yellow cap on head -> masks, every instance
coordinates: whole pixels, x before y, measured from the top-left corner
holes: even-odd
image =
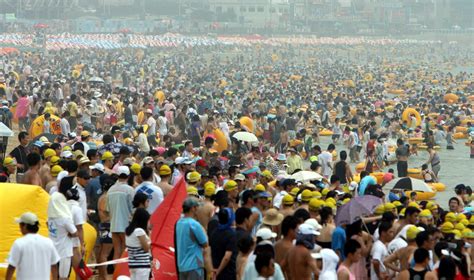
[[[12,165],[16,165],[16,160],[14,158],[10,157],[5,157],[4,161],[3,162],[3,166],[6,167]]]
[[[406,208],[402,208],[404,209],[400,210],[399,216],[404,217],[405,215]]]
[[[304,202],[309,202],[312,197],[312,191],[308,190],[310,189],[306,189],[302,191],[301,196],[301,200]]]
[[[55,155],[51,157],[50,162],[50,166],[53,166],[59,164],[60,160],[60,157],[59,157]]]
[[[378,215],[382,215],[385,211],[385,209],[384,204],[382,204],[378,205],[375,209],[374,214]]]
[[[465,228],[464,224],[460,223],[458,223],[455,225],[455,229],[459,230],[460,231],[464,230]]]
[[[466,215],[462,213],[459,213],[457,216],[457,220],[458,222],[464,219],[467,219]]]
[[[225,191],[230,192],[228,191],[232,191],[236,189],[237,189],[237,183],[233,180],[229,180],[225,183],[224,187]]]
[[[392,202],[393,204],[394,205],[396,206],[394,207],[398,207],[402,206],[402,203],[400,201],[396,200]]]
[[[198,192],[197,188],[190,186],[192,187],[187,187],[187,194],[189,195],[193,195],[197,196],[199,195]]]
[[[261,184],[257,184],[254,188],[254,191],[266,191],[266,190],[265,186]]]
[[[188,182],[192,183],[196,183],[201,179],[201,175],[197,172],[196,171],[192,171],[192,172],[187,173],[186,178]]]
[[[44,158],[46,159],[53,156],[56,156],[56,154],[55,150],[54,150],[50,148],[49,148],[45,150],[43,154]]]
[[[454,225],[450,222],[447,222],[443,223],[440,227],[441,232],[446,233],[452,233],[452,232],[454,229]]]
[[[109,160],[113,160],[114,158],[113,154],[109,151],[105,151],[102,155],[101,159],[102,161]]]
[[[454,229],[453,231],[452,229],[452,233],[455,235],[455,239],[460,240],[462,238],[462,234],[461,231],[460,231],[456,229]]]
[[[418,233],[422,231],[421,228],[417,227],[413,225],[412,225],[407,229],[406,234],[407,240],[415,240]]]
[[[140,174],[141,168],[140,164],[136,163],[133,163],[130,167],[130,169],[133,173],[137,175],[138,174]]]
[[[313,198],[318,198],[318,199],[322,197],[322,194],[318,191],[312,191]]]
[[[294,197],[296,197],[300,190],[298,187],[295,187],[291,189],[290,194],[291,195]]]
[[[388,202],[390,203],[386,203],[384,206],[385,212],[387,212],[391,211],[397,207],[394,205],[395,204]]]
[[[429,201],[426,205],[426,207],[425,208],[431,211],[432,211],[438,208],[438,205],[433,202]]]
[[[427,209],[425,209],[421,211],[419,215],[419,217],[424,218],[433,218],[431,211]]]
[[[264,170],[261,174],[261,176],[271,180],[272,178],[273,180],[273,176],[272,173],[268,170]]]
[[[470,223],[469,220],[465,219],[463,219],[458,222],[462,224],[466,227],[468,227]]]
[[[342,200],[342,205],[347,204],[349,202],[350,202],[351,199],[350,198],[346,198]]]
[[[309,202],[309,207],[308,207],[310,211],[317,211],[319,210],[327,204],[322,200],[317,198],[312,198]]]
[[[294,197],[292,195],[288,194],[287,194],[283,197],[282,202],[282,204],[288,206],[290,206],[294,204]]]
[[[326,196],[329,192],[329,189],[328,188],[324,188],[321,192],[322,196]]]
[[[414,207],[419,209],[420,208],[418,204],[419,203],[417,203],[413,201],[409,203],[408,206],[409,207]]]
[[[204,194],[206,197],[210,197],[215,194],[216,190],[216,187],[214,183],[210,181],[209,181],[204,184]]]
[[[167,165],[162,165],[159,170],[159,175],[162,176],[166,176],[171,174],[171,168]]]
[[[452,223],[453,223],[457,222],[457,218],[455,213],[451,212],[448,212],[445,216],[445,221]]]
[[[52,166],[50,171],[51,175],[51,176],[55,177],[59,175],[58,174],[62,171],[63,171],[63,168],[62,167],[58,165],[54,165],[55,166]]]

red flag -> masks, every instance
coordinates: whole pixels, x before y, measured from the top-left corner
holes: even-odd
[[[154,279],[167,280],[178,280],[178,275],[176,270],[175,255],[174,247],[175,245],[174,239],[175,235],[175,224],[181,216],[182,210],[182,204],[187,196],[185,179],[182,177],[160,205],[151,216],[150,223],[152,226],[151,235],[152,253],[153,259],[152,268]]]

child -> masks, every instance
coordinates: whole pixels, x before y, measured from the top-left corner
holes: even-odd
[[[150,240],[148,236],[148,221],[150,216],[146,209],[142,208],[137,208],[129,225],[126,229],[126,245],[129,256],[130,279],[133,280],[149,279],[150,273],[150,260],[151,256],[149,251],[150,249]]]
[[[412,144],[410,147],[410,154],[413,155],[418,156],[418,149],[417,144]]]
[[[425,182],[428,183],[435,183],[437,182],[437,178],[433,171],[429,169],[427,164],[423,164],[422,167],[422,174]]]

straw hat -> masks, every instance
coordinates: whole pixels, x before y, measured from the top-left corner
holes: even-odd
[[[270,208],[272,209],[267,210],[262,221],[263,223],[264,224],[272,226],[275,226],[280,225],[284,218],[283,214],[279,213],[275,208]]]

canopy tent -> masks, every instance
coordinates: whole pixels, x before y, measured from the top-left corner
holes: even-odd
[[[13,131],[4,124],[5,123],[0,122],[0,137],[10,137],[14,135]]]

